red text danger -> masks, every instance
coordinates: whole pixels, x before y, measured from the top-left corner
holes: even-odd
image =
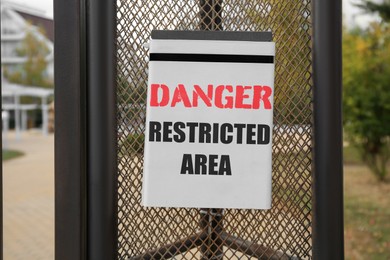
[[[175,107],[179,105],[188,108],[196,108],[201,104],[207,107],[215,107],[221,109],[264,109],[268,110],[272,109],[271,98],[272,90],[269,86],[253,85],[215,85],[209,83],[205,91],[200,85],[186,86],[183,84],[178,84],[173,90],[164,84],[151,84],[150,97],[150,107]]]

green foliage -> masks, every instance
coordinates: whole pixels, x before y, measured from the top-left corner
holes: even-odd
[[[143,134],[139,134],[135,133],[133,134],[129,134],[126,139],[126,141],[122,144],[121,149],[123,153],[128,154],[143,155],[144,151],[144,147],[145,135]]]
[[[378,13],[385,22],[390,22],[390,0],[384,0],[380,3],[375,2],[366,0],[365,0],[361,3],[356,5],[357,6],[368,12],[373,13]]]
[[[390,31],[388,26],[376,23],[366,30],[356,30],[344,33],[343,50],[343,72],[344,98],[343,102],[344,108],[344,128],[351,144],[358,148],[364,161],[378,178],[383,181],[387,173],[387,166],[390,156],[390,47]]]
[[[6,67],[4,71],[4,75],[10,82],[27,85],[46,87],[50,88],[53,87],[53,82],[45,75],[47,66],[47,62],[45,59],[49,52],[48,48],[43,40],[39,39],[30,31],[28,31],[25,37],[20,46],[16,50],[16,54],[21,57],[26,57],[27,59],[25,63],[21,65],[19,69],[13,72],[9,72]]]

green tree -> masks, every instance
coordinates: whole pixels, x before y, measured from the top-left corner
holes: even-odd
[[[361,3],[356,5],[357,6],[368,12],[373,13],[378,13],[381,17],[384,20],[382,21],[390,22],[390,0],[384,0],[380,3],[375,2],[366,0]]]
[[[21,65],[19,69],[12,72],[10,72],[6,69],[4,73],[5,77],[11,82],[20,84],[36,86],[45,87],[53,87],[53,81],[46,76],[47,62],[45,57],[49,54],[49,50],[45,42],[37,37],[33,32],[27,31],[26,35],[20,46],[16,50],[16,54],[20,57],[26,57],[26,62]]]
[[[343,73],[344,97],[343,101],[344,109],[344,127],[348,140],[359,149],[363,160],[369,167],[379,180],[384,180],[387,173],[387,166],[390,156],[390,43],[390,31],[387,25],[377,23],[373,23],[367,30],[356,29],[352,31],[348,31],[344,33],[343,47]]]

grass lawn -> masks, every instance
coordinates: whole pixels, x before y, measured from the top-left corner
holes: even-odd
[[[385,183],[380,183],[369,170],[369,169],[360,162],[356,152],[350,148],[344,151],[344,156],[346,163],[344,167],[344,187],[345,231],[345,253],[346,259],[358,259],[383,260],[390,259],[390,174]]]
[[[12,150],[3,150],[2,153],[2,160],[4,161],[12,159],[23,155],[23,153],[18,151]]]

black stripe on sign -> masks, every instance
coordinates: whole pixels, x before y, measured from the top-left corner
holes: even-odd
[[[187,62],[211,62],[234,63],[266,63],[270,64],[274,63],[274,56],[268,55],[238,55],[216,54],[194,54],[162,53],[150,53],[150,61],[164,61]]]

